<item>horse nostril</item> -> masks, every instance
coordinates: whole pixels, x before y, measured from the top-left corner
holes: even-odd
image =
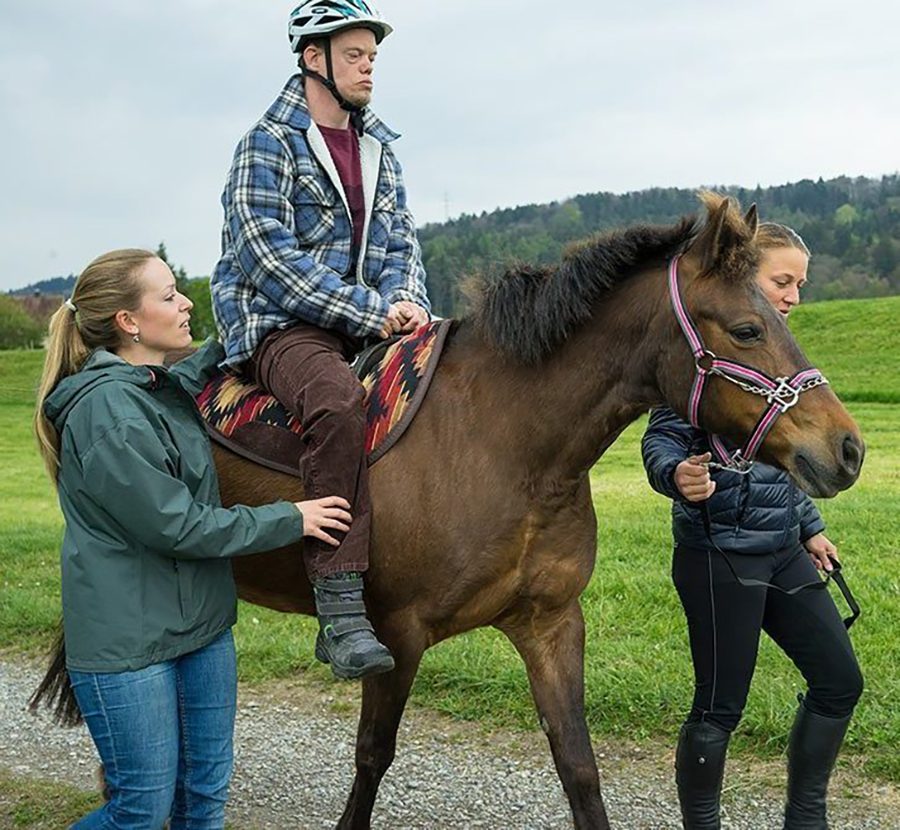
[[[860,445],[857,439],[853,436],[848,434],[845,438],[842,445],[844,465],[848,472],[855,475],[859,471],[862,461],[862,453]]]

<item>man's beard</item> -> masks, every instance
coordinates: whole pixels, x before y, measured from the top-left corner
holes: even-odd
[[[356,91],[350,94],[342,94],[342,96],[347,102],[356,107],[365,108],[370,103],[372,96],[371,90],[365,90],[363,91]]]

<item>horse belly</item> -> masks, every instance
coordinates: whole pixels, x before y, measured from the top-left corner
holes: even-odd
[[[303,565],[302,541],[280,550],[233,558],[232,565],[239,597],[251,603],[285,612],[314,614],[314,605],[311,588]],[[217,445],[213,445],[213,454],[218,474],[222,501],[225,506],[240,504],[256,506],[280,500],[295,502],[304,499],[303,488],[299,479],[252,463]]]

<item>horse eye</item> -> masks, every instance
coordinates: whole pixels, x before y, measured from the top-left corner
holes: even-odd
[[[760,339],[761,335],[760,329],[754,325],[742,325],[731,330],[730,333],[736,340],[743,342],[748,342]]]

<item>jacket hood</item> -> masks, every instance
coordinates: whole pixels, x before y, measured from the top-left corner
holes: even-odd
[[[57,432],[61,432],[68,414],[81,398],[96,387],[114,381],[129,383],[150,389],[155,383],[158,367],[142,366],[133,365],[103,348],[93,351],[79,372],[62,379],[48,396],[44,404],[44,412],[53,424]]]

